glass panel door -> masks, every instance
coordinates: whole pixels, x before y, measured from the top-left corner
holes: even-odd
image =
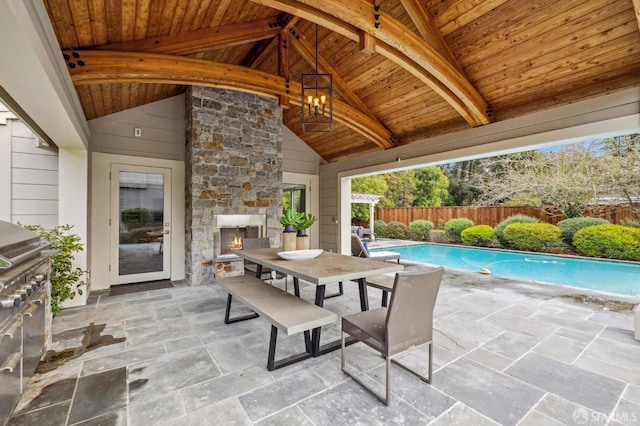
[[[112,209],[111,220],[113,245],[111,267],[112,284],[119,284],[164,279],[169,278],[170,240],[170,169],[117,165],[113,164],[111,172],[112,190]]]

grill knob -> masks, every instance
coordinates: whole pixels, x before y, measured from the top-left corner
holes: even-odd
[[[0,306],[5,309],[7,309],[19,306],[21,302],[21,299],[19,295],[11,295],[0,298]]]
[[[30,296],[33,292],[34,291],[33,287],[29,284],[22,287],[21,286],[20,292],[24,294],[25,292],[26,294],[26,296]]]

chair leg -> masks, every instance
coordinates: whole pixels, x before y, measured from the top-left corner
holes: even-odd
[[[390,402],[390,398],[391,378],[391,359],[388,355],[386,358],[386,401],[382,401],[388,406]]]
[[[390,401],[390,366],[391,360],[388,356],[386,359],[387,366],[386,368],[387,372],[386,385],[386,398],[377,393],[376,391],[367,385],[354,374],[353,374],[346,369],[345,350],[345,333],[341,331],[341,366],[343,373],[351,378],[363,387],[370,392],[383,403],[388,406]]]
[[[410,373],[422,381],[430,385],[432,381],[432,368],[433,364],[432,360],[433,356],[433,342],[429,342],[429,358],[428,373],[428,377],[425,377],[394,359],[391,360],[394,364],[401,368]]]

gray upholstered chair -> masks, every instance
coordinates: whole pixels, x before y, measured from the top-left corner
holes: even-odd
[[[400,272],[396,274],[391,300],[388,308],[383,307],[342,317],[342,345],[341,352],[343,372],[351,377],[387,405],[390,401],[391,371],[391,362],[411,373],[426,383],[431,383],[433,362],[433,312],[444,269],[439,267],[426,271]],[[376,350],[386,359],[386,397],[381,396],[353,374],[346,369],[345,350],[345,338],[347,334]],[[428,377],[423,376],[401,364],[393,358],[422,344],[429,344]]]
[[[400,263],[400,254],[396,252],[388,251],[369,252],[365,247],[363,243],[357,234],[351,233],[351,251],[353,256],[371,258],[371,259],[387,261],[388,260],[394,260]]]

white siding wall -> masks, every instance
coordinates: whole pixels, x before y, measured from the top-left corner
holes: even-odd
[[[185,132],[185,117],[184,94],[89,121],[92,136],[91,151],[112,154],[173,160],[184,160]],[[134,128],[140,128],[142,133],[141,137],[134,137]]]
[[[0,113],[5,119],[0,120],[0,148],[2,167],[0,193],[0,201],[2,205],[0,212],[0,219],[16,223],[35,225],[39,224],[46,228],[54,228],[58,223],[58,156],[57,152],[37,147],[38,138],[18,118],[9,113],[1,106]]]
[[[290,129],[283,125],[283,171],[287,172],[311,175],[319,175],[319,165],[324,162],[320,156],[307,145],[294,133]]]

